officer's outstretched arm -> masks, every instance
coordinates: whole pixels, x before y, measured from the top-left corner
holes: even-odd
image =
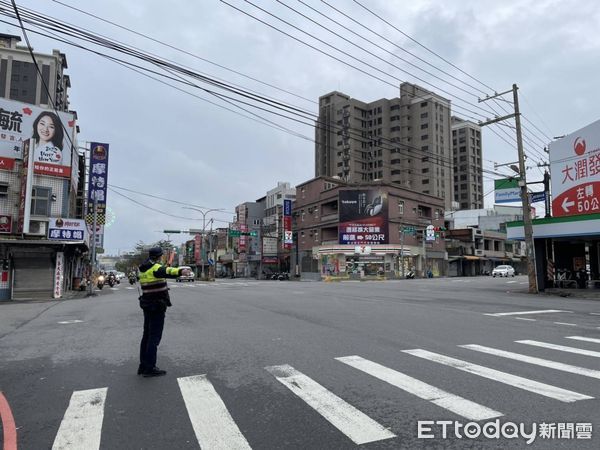
[[[183,269],[168,267],[162,266],[160,267],[154,271],[154,276],[157,278],[176,278],[180,276],[180,273]]]

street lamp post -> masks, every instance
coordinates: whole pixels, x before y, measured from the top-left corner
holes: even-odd
[[[199,208],[191,207],[183,207],[183,209],[188,209],[196,211],[201,213],[203,222],[202,231],[202,248],[204,248],[205,233],[206,227],[206,215],[211,212],[220,211],[224,210],[221,208],[217,208],[204,210]],[[204,265],[204,258],[202,261],[201,276],[203,280],[205,276]],[[208,254],[207,257],[208,259]]]

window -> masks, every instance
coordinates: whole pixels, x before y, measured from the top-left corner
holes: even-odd
[[[425,123],[421,125],[421,129],[427,129],[428,127],[428,123]]]
[[[51,188],[43,187],[33,187],[32,192],[31,214],[37,216],[50,216],[50,204]]]
[[[423,102],[419,105],[422,107],[426,107],[427,106],[427,102]]]
[[[421,140],[426,140],[428,139],[428,135],[426,134],[421,136]]]
[[[402,200],[398,200],[398,211],[399,215],[403,215],[404,211],[404,201]]]
[[[426,112],[423,113],[419,116],[422,118],[426,118],[428,117],[428,113]]]
[[[423,179],[422,182],[423,185],[429,184],[429,179]]]

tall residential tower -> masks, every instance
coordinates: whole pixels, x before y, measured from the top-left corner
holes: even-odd
[[[409,83],[403,83],[400,87],[400,97],[392,99],[382,99],[367,103],[350,97],[340,92],[332,92],[319,98],[319,119],[316,127],[315,176],[336,177],[348,182],[361,182],[379,180],[398,184],[406,188],[445,199],[445,209],[451,209],[454,198],[452,181],[453,167],[450,116],[450,101],[434,93]]]

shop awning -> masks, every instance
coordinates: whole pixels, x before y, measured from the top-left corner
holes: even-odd
[[[474,256],[466,255],[462,257],[466,260],[479,260],[482,258],[478,256]]]

